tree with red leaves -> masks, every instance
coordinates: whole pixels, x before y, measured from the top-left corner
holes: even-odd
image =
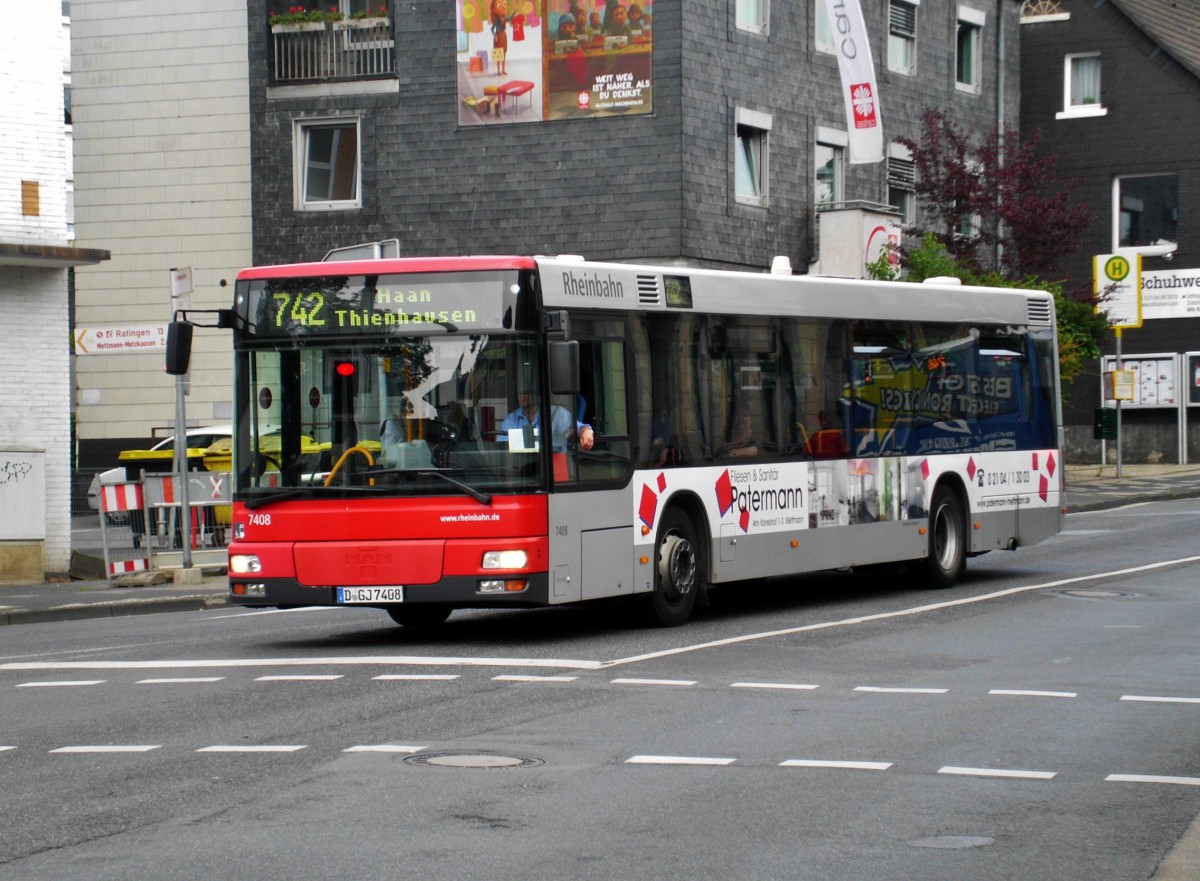
[[[1076,182],[1062,186],[1055,176],[1056,156],[1037,156],[1040,129],[1023,140],[1015,131],[999,136],[994,128],[981,143],[975,143],[970,134],[957,129],[942,111],[928,110],[923,114],[923,135],[920,143],[906,138],[897,139],[910,149],[917,174],[915,191],[929,221],[924,225],[942,241],[951,255],[983,269],[993,269],[1013,280],[1034,276],[1051,278],[1063,256],[1079,249],[1085,229],[1095,219],[1090,210],[1070,198]]]

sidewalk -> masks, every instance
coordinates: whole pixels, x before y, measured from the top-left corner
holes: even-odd
[[[101,580],[14,586],[0,585],[0,625],[68,620],[163,612],[208,609],[226,604],[228,585],[226,576],[204,568],[196,584],[147,584],[144,573],[120,578],[127,586],[109,587]],[[1200,497],[1200,465],[1163,465],[1123,464],[1121,478],[1117,480],[1115,465],[1067,465],[1065,502],[1069,512],[1079,513],[1150,501]]]

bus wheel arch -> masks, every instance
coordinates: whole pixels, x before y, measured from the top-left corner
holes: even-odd
[[[654,574],[653,588],[645,600],[649,622],[656,626],[669,627],[682,625],[689,619],[708,582],[708,542],[701,537],[708,535],[707,526],[698,502],[690,505],[685,498],[673,501],[664,511],[659,521],[653,558]]]
[[[948,476],[938,482],[934,489],[928,517],[928,554],[925,560],[925,572],[933,588],[942,589],[952,587],[959,579],[965,570],[970,542],[967,521],[968,509],[965,490],[960,481]]]

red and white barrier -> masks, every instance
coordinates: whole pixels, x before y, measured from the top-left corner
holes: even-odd
[[[143,509],[143,501],[142,484],[133,482],[128,482],[101,486],[100,502],[103,513],[109,513],[123,511],[139,511]]]
[[[109,575],[117,575],[140,571],[145,571],[149,569],[148,561],[144,559],[134,559],[130,560],[116,561],[109,565]]]

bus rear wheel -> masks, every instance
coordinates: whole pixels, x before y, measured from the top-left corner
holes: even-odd
[[[664,513],[659,529],[656,550],[655,583],[647,604],[649,622],[655,626],[670,627],[682,625],[690,618],[704,579],[703,553],[697,543],[695,529],[690,518],[678,509],[672,508]]]
[[[926,561],[926,573],[934,588],[941,589],[952,587],[965,571],[967,537],[963,505],[957,493],[948,487],[940,487],[935,492],[929,518],[929,552]]]
[[[386,612],[395,623],[407,628],[418,629],[427,629],[439,626],[445,622],[453,611],[453,606],[446,604],[433,603],[387,607]]]

